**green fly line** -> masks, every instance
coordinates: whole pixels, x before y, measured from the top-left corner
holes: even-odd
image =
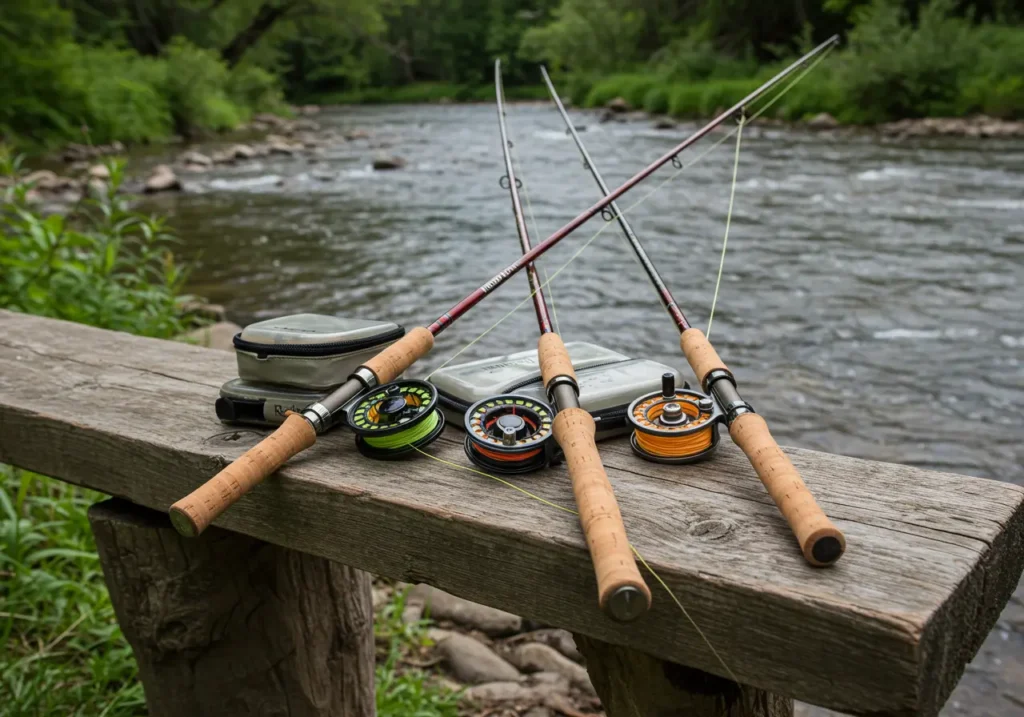
[[[735,193],[737,182],[744,117],[741,113],[736,133],[736,144],[731,186],[719,267],[705,335],[710,336],[714,312],[717,304],[726,255],[726,252],[734,206]]]
[[[363,439],[369,445],[375,448],[391,450],[402,448],[416,443],[430,434],[437,426],[439,419],[438,410],[433,410],[428,416],[408,429],[391,435],[375,437],[365,435]]]

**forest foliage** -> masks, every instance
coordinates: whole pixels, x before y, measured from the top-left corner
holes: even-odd
[[[839,32],[845,45],[779,108],[786,118],[826,110],[849,122],[874,122],[901,117],[982,112],[1008,117],[1024,116],[1024,14],[1015,0],[632,0],[136,0],[4,0],[0,20],[0,135],[21,144],[43,146],[70,140],[112,141],[140,142],[231,128],[258,111],[284,111],[284,100],[402,101],[487,99],[493,58],[503,59],[509,89],[537,85],[536,63],[545,62],[576,100],[593,105],[610,94],[626,96],[635,106],[677,114],[706,114],[806,47]]]

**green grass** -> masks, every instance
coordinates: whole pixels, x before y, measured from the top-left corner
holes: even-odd
[[[428,618],[414,623],[405,623],[400,619],[405,608],[408,590],[398,590],[376,616],[374,630],[379,649],[376,673],[376,703],[378,717],[457,717],[461,694],[437,684],[422,669],[404,664],[407,657],[411,655],[423,658],[432,644],[426,632],[431,622]]]
[[[27,472],[0,465],[0,694],[4,695],[2,713],[13,715],[71,715],[115,717],[145,713],[142,685],[136,680],[136,666],[131,650],[117,625],[86,516],[88,506],[103,496]]]

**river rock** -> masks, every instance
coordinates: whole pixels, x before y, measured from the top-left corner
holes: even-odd
[[[465,699],[475,703],[510,702],[523,702],[535,700],[535,694],[531,688],[514,681],[504,681],[479,684],[466,690],[463,694]]]
[[[205,319],[215,322],[221,322],[226,321],[226,310],[224,305],[208,303],[200,301],[187,301],[180,304],[180,309],[183,314],[189,314],[201,319]]]
[[[204,347],[226,351],[234,351],[233,339],[242,329],[239,325],[226,321],[222,321],[203,327],[198,328],[181,335],[176,339],[178,340]]]
[[[372,166],[374,170],[393,170],[402,168],[406,166],[406,159],[395,155],[379,155],[374,158]]]
[[[456,678],[461,682],[468,684],[481,684],[491,682],[516,682],[520,676],[516,668],[501,658],[485,645],[470,637],[459,633],[451,632],[437,643],[437,649]]]
[[[659,130],[671,130],[676,129],[677,123],[671,119],[666,117],[662,117],[655,120],[654,125],[654,129]]]
[[[300,119],[293,122],[291,126],[293,132],[314,132],[320,129],[319,123],[310,119]]]
[[[531,673],[555,673],[563,675],[573,686],[594,695],[594,690],[586,670],[554,649],[544,644],[528,642],[516,646],[506,652],[504,656],[512,664],[524,672]]]
[[[516,633],[521,629],[522,619],[507,612],[460,598],[425,584],[419,584],[412,590],[406,603],[423,605],[423,612],[429,614],[433,620],[450,620],[464,626],[477,629],[490,636],[497,637]]]
[[[614,113],[622,113],[627,112],[633,108],[628,101],[623,97],[619,96],[605,103],[604,107]]]
[[[305,106],[296,107],[295,109],[298,114],[309,116],[310,115],[315,115],[320,113],[321,107],[317,105],[303,105]]]
[[[288,120],[280,116],[269,113],[259,113],[253,117],[253,122],[258,123],[272,127],[279,128],[285,126],[288,122]]]
[[[75,180],[67,177],[63,177],[50,170],[37,170],[27,175],[21,180],[23,183],[32,185],[32,189],[38,192],[55,192],[70,189],[76,186]]]
[[[345,133],[345,138],[350,141],[354,140],[365,139],[369,139],[371,135],[367,130],[361,129],[355,129]]]
[[[291,156],[297,151],[293,145],[283,142],[275,142],[267,145],[270,154],[277,154]]]
[[[154,193],[168,191],[178,191],[182,189],[180,181],[171,168],[167,165],[157,165],[150,176],[145,182],[144,191],[147,193]]]
[[[833,129],[839,126],[840,124],[838,120],[830,114],[826,112],[823,112],[816,115],[807,121],[807,126],[812,129]]]
[[[553,648],[566,657],[581,665],[584,661],[576,645],[572,635],[568,630],[557,628],[545,628],[522,635],[519,639],[545,644]]]
[[[203,169],[207,169],[213,166],[213,162],[212,158],[202,153],[195,150],[185,151],[179,158],[179,161],[187,166],[196,167]]]
[[[106,164],[98,164],[90,167],[88,171],[88,175],[90,179],[96,179],[106,181],[110,180],[110,171]]]
[[[239,160],[247,160],[256,158],[259,154],[255,148],[245,144],[236,144],[229,150],[234,159]]]

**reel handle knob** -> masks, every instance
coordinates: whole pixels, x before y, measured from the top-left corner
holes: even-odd
[[[662,396],[665,398],[673,398],[675,395],[675,378],[674,374],[670,372],[667,372],[662,375]]]

